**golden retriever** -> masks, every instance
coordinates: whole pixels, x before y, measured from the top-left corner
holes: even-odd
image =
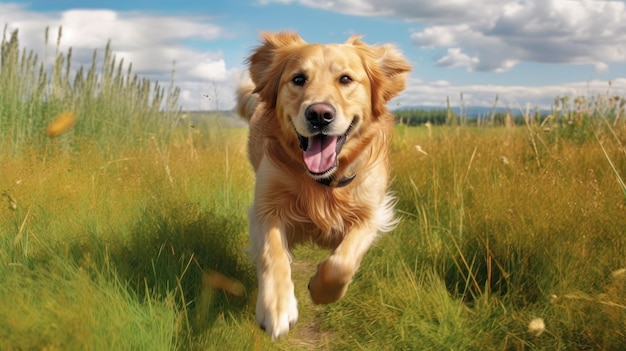
[[[379,233],[391,230],[396,222],[393,210],[394,198],[388,191],[388,152],[395,117],[386,109],[386,103],[404,89],[410,65],[397,49],[390,45],[369,46],[354,35],[343,44],[307,44],[297,33],[282,32],[278,33],[262,33],[263,40],[248,59],[251,82],[241,84],[238,90],[237,113],[249,122],[249,158],[256,174],[253,204],[249,210],[250,254],[257,267],[258,285],[256,316],[258,324],[274,339],[285,335],[298,319],[298,311],[291,274],[290,246],[307,241],[332,250],[332,254],[319,265],[308,286],[313,303],[326,304],[339,300],[345,293],[364,255]]]

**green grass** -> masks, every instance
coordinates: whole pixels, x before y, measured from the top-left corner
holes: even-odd
[[[622,100],[591,98],[583,115],[573,110],[546,122],[527,117],[526,125],[511,128],[454,126],[428,128],[397,126],[392,151],[393,190],[398,198],[397,210],[402,219],[396,230],[382,237],[368,253],[344,300],[328,306],[313,306],[306,290],[307,281],[328,252],[304,246],[295,250],[293,272],[300,309],[300,321],[287,337],[273,343],[255,324],[256,276],[247,254],[247,209],[252,200],[253,175],[246,156],[247,129],[229,126],[227,118],[217,115],[181,114],[175,108],[157,107],[122,92],[126,83],[85,98],[83,90],[63,90],[63,98],[53,99],[55,80],[46,77],[43,92],[19,86],[26,81],[40,82],[39,61],[17,50],[17,35],[3,41],[1,83],[0,112],[0,349],[91,350],[486,350],[619,350],[626,341],[626,194],[624,187],[626,171],[625,129]],[[46,126],[58,113],[70,109],[79,116],[75,126],[54,140],[45,136]],[[246,289],[242,297],[207,287],[206,276],[214,270],[240,282]],[[545,330],[539,337],[528,332],[528,323],[537,317],[545,320]],[[117,70],[93,71],[100,81]]]

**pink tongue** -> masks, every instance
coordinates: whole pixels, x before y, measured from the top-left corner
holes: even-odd
[[[319,174],[327,171],[335,165],[336,155],[337,137],[333,136],[323,137],[317,136],[308,138],[308,149],[303,152],[304,161],[307,167],[310,172]]]

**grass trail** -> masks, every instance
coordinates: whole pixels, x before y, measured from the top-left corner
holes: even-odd
[[[325,308],[319,305],[315,305],[310,298],[307,287],[310,278],[315,274],[317,264],[324,258],[322,257],[318,262],[314,258],[296,254],[303,257],[295,259],[292,268],[292,275],[296,290],[296,297],[299,303],[300,319],[295,329],[291,332],[292,336],[288,339],[288,344],[293,346],[289,349],[314,350],[331,350],[334,337],[332,331],[324,330],[320,327],[323,321],[322,315]],[[303,251],[302,249],[297,251]]]

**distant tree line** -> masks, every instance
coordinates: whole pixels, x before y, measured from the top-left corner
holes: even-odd
[[[452,109],[404,109],[394,111],[395,116],[398,123],[410,126],[417,126],[429,123],[433,125],[475,125],[484,126],[488,125],[495,126],[525,125],[524,117],[520,115],[514,115],[508,112],[498,112],[489,114],[473,116],[469,117],[460,115]],[[541,122],[547,117],[537,111],[531,115],[535,120]]]
[[[411,126],[415,126],[422,125],[428,123],[435,125],[445,125],[450,113],[454,114],[454,111],[442,109],[424,110],[416,109],[395,110],[396,119],[399,123]]]

